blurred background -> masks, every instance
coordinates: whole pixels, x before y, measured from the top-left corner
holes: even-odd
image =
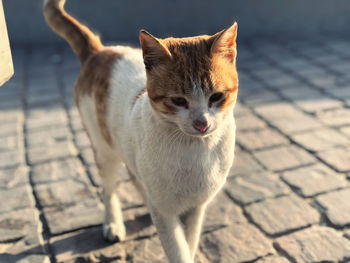
[[[142,27],[158,37],[174,36],[178,37],[215,33],[238,21],[238,53],[239,91],[235,109],[236,131],[235,159],[226,184],[208,208],[195,263],[245,262],[270,263],[349,262],[350,254],[350,2],[346,0],[187,0],[67,0],[66,10],[101,35],[104,42],[127,43],[138,46],[138,32]],[[109,243],[102,239],[102,225],[104,213],[101,182],[94,160],[92,146],[84,129],[74,102],[73,88],[81,66],[68,44],[53,33],[43,20],[41,0],[3,0],[15,70],[13,78],[0,89],[0,231],[0,262],[69,263],[120,263],[167,262],[146,208],[123,168],[117,178],[116,188],[122,204],[128,239],[121,243]]]
[[[68,0],[65,8],[100,34],[104,40],[109,41],[137,42],[139,29],[145,29],[158,37],[175,36],[181,37],[202,34],[212,34],[230,25],[237,20],[239,25],[239,41],[261,35],[282,38],[313,37],[321,35],[337,34],[343,36],[349,36],[350,32],[348,28],[350,24],[350,6],[347,0],[330,1],[326,0],[296,0],[292,1],[286,0],[220,0],[216,1],[206,0],[151,0],[147,1],[139,0],[124,1],[116,0]],[[62,43],[61,39],[51,32],[44,22],[42,14],[42,0],[5,0],[4,5],[10,39],[13,44],[35,44]]]

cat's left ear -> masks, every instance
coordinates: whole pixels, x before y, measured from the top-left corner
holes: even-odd
[[[232,26],[214,35],[213,38],[215,38],[212,45],[211,50],[212,56],[217,55],[228,60],[228,61],[232,63],[235,62],[237,52],[236,49],[237,27],[238,28],[237,22],[235,22]]]

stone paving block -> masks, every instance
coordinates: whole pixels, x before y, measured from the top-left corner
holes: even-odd
[[[318,194],[337,189],[346,187],[348,184],[344,176],[335,172],[331,169],[320,163],[318,163],[311,166],[305,167],[300,168],[292,171],[285,172],[282,176],[283,180],[291,186],[296,189],[296,191],[304,197],[311,197]]]
[[[235,176],[241,174],[249,174],[254,172],[258,172],[263,170],[263,167],[256,161],[254,159],[251,155],[246,152],[242,151],[237,151],[235,154],[234,162],[229,173],[229,176]]]
[[[247,213],[256,225],[258,225],[266,234],[273,236],[278,235],[314,224],[318,223],[319,219],[319,215],[316,210],[307,204],[307,202],[293,195],[285,196],[274,199],[268,199],[258,203],[254,203],[244,208]]]
[[[314,152],[326,150],[337,147],[342,146],[350,145],[350,139],[343,135],[339,132],[334,129],[328,128],[324,128],[322,129],[314,130],[314,131],[297,134],[292,136],[292,139],[307,149]]]
[[[299,85],[293,86],[295,85],[288,86],[282,89],[277,90],[282,96],[283,97],[289,100],[295,101],[302,100],[306,98],[311,98],[315,96],[319,96],[323,94],[319,91],[320,90],[301,82],[300,81]]]
[[[8,189],[1,189],[0,192],[0,200],[6,200],[6,202],[3,201],[0,207],[0,213],[8,212],[14,210],[22,209],[27,208],[34,207],[34,202],[31,189],[30,189],[29,185],[22,185],[24,186],[19,186],[14,188]]]
[[[262,150],[258,152],[254,152],[254,156],[268,169],[274,171],[280,171],[290,169],[296,167],[314,163],[316,160],[312,155],[294,145],[286,145],[288,146],[283,146],[270,149]]]
[[[26,120],[25,127],[27,131],[38,129],[44,129],[51,126],[64,126],[68,124],[67,116],[62,103],[51,104],[50,107],[36,107],[26,111]]]
[[[77,133],[75,133],[74,138],[76,144],[79,149],[83,149],[89,147],[91,147],[91,143],[89,138],[86,132],[85,131],[81,131]]]
[[[345,190],[340,190],[321,195],[316,198],[317,203],[318,203],[325,209],[325,213],[330,222],[334,225],[342,227],[350,224],[350,204],[349,200],[350,196],[350,189],[343,189]]]
[[[319,96],[308,97],[295,101],[296,105],[297,105],[303,110],[310,113],[315,113],[333,109],[339,108],[343,106],[343,102],[340,101],[329,97],[324,95],[317,95]]]
[[[27,133],[26,136],[27,147],[32,148],[32,147],[43,146],[53,146],[61,142],[66,141],[70,139],[70,132],[67,126],[52,126],[45,129],[37,130],[30,132]]]
[[[83,182],[88,183],[88,178],[83,169],[81,165],[79,160],[75,158],[67,158],[65,159],[52,161],[45,163],[32,166],[32,179],[35,184],[49,183],[50,182],[63,180],[71,178],[71,179]]]
[[[125,260],[126,256],[125,247],[125,243],[111,243],[104,240],[102,236],[102,227],[93,227],[95,228],[86,229],[54,237],[49,240],[56,258],[57,262],[95,262],[109,262],[112,260]]]
[[[21,114],[21,110],[16,108],[8,108],[4,109],[1,109],[0,119],[0,123],[4,125],[4,124],[15,123],[19,121],[19,117]]]
[[[29,90],[26,95],[25,100],[26,101],[26,105],[28,108],[41,105],[44,106],[49,106],[50,104],[57,103],[61,101],[61,96],[58,89],[53,89],[49,90],[45,87],[41,88],[43,89],[38,89],[33,91]]]
[[[3,124],[0,121],[0,137],[14,136],[15,135],[20,131],[20,124],[16,122],[9,123]]]
[[[232,202],[226,195],[222,190],[207,207],[203,224],[203,231],[209,231],[224,226],[228,226],[232,224],[236,224],[248,222],[243,215],[241,208]]]
[[[298,263],[317,262],[342,262],[350,257],[350,241],[344,238],[333,229],[325,227],[313,227],[300,231],[296,232],[286,236],[281,237],[275,240],[275,245],[280,250],[287,254],[293,261]]]
[[[248,114],[250,115],[246,115],[236,118],[236,124],[237,130],[256,130],[265,128],[267,126],[266,123],[254,115],[252,114]]]
[[[6,213],[0,214],[0,262],[21,262],[20,259],[24,260],[27,259],[33,259],[32,254],[44,254],[43,240],[41,234],[42,229],[40,227],[37,211],[31,209],[23,209]],[[30,260],[25,262],[35,262]],[[46,261],[37,261],[41,263]]]
[[[0,169],[0,188],[12,188],[21,185],[29,185],[29,181],[28,168],[26,167],[21,166],[19,167],[7,169]]]
[[[340,126],[349,125],[350,123],[350,109],[342,108],[340,109],[338,109],[330,111],[322,112],[317,115],[320,120],[320,121],[329,126],[335,127]]]
[[[325,92],[339,99],[340,100],[346,101],[350,100],[350,92],[349,90],[348,83],[347,87],[337,87],[333,88],[325,89]]]
[[[16,167],[24,163],[23,157],[24,157],[21,151],[16,149],[12,149],[14,150],[9,150],[1,152],[0,157],[0,169],[11,168]]]
[[[240,103],[241,102],[236,102],[236,103],[234,111],[234,115],[235,117],[239,117],[251,114],[251,110],[246,106]]]
[[[288,144],[289,142],[287,138],[283,136],[279,133],[272,129],[266,128],[266,129],[255,131],[248,131],[244,132],[238,131],[236,137],[237,142],[245,148],[251,151],[275,146],[284,145]]]
[[[60,159],[69,157],[73,157],[77,155],[77,153],[76,149],[71,141],[65,141],[57,143],[56,144],[50,147],[51,146],[48,147],[43,145],[38,147],[28,148],[27,152],[28,156],[28,161],[30,165],[33,165],[45,162],[51,161],[55,159]]]
[[[19,142],[19,138],[15,135],[10,135],[8,136],[0,137],[0,152],[11,150],[18,149]]]
[[[349,172],[350,170],[350,147],[345,147],[347,148],[337,148],[330,150],[317,153],[318,157],[320,158],[329,165],[333,168],[339,172]]]
[[[303,113],[297,109],[293,105],[286,103],[281,102],[277,103],[273,103],[257,107],[256,110],[257,113],[262,116],[273,125],[275,126],[283,132],[287,134],[291,134],[304,131],[316,129],[321,127],[323,125],[319,121]]]
[[[85,165],[92,166],[90,165],[95,165],[95,162],[93,150],[90,148],[85,148],[87,149],[83,149],[81,152],[82,157],[85,164]]]
[[[285,258],[278,256],[269,256],[265,257],[255,262],[258,263],[289,263],[289,261]]]
[[[349,138],[350,138],[350,126],[347,126],[340,129],[340,131],[344,134]]]
[[[263,79],[263,81],[267,86],[275,89],[279,89],[284,86],[291,85],[296,85],[300,82],[296,77],[289,75],[285,75],[278,78],[267,79]]]
[[[135,263],[151,262],[158,263],[167,262],[167,259],[162,248],[161,243],[158,237],[154,237],[154,238],[146,240],[142,240],[135,248],[132,252],[132,262]]]
[[[81,116],[76,116],[78,117],[74,117],[72,118],[71,116],[71,123],[70,121],[73,131],[76,132],[80,132],[85,130],[81,120],[80,117]]]
[[[9,254],[3,253],[5,254],[0,254],[0,262],[7,262],[26,263],[50,263],[50,258],[46,255],[38,255],[22,254],[12,255],[14,254]]]
[[[66,179],[68,180],[54,182],[46,184],[42,184],[36,185],[34,187],[37,197],[42,207],[57,206],[62,206],[71,205],[86,199],[91,198],[95,198],[88,186],[82,182],[77,181],[72,179]]]
[[[244,224],[237,224],[203,235],[200,242],[200,249],[209,261],[210,262],[244,262],[253,261],[268,254],[273,253],[273,249],[271,243],[252,225],[242,223]]]
[[[225,190],[230,196],[233,199],[241,204],[245,205],[254,202],[263,200],[267,198],[279,196],[288,194],[290,192],[288,187],[282,182],[278,179],[277,175],[274,175],[266,173],[254,173],[250,174],[242,175],[231,178],[230,179],[225,186]]]
[[[123,218],[126,229],[127,234],[126,239],[126,241],[137,240],[144,238],[148,238],[153,236],[156,235],[156,229],[152,222],[152,220],[148,210],[146,207],[139,207],[141,208],[137,208],[129,209],[123,212]]]
[[[258,106],[256,105],[261,105],[272,102],[278,101],[281,99],[279,95],[277,93],[262,87],[260,87],[260,88],[252,90],[251,89],[245,90],[244,89],[240,90],[239,98],[247,104],[253,107]]]
[[[49,230],[52,235],[55,235],[87,227],[99,225],[103,223],[104,217],[104,209],[102,203],[95,199],[89,198],[78,200],[75,204],[64,206],[59,206],[44,208],[44,214],[48,224]]]

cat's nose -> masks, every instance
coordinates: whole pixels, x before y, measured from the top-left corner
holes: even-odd
[[[207,120],[200,120],[198,119],[193,121],[193,127],[197,130],[202,133],[205,133],[208,129],[210,125],[209,125]]]

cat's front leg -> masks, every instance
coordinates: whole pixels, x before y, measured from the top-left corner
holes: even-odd
[[[196,207],[190,210],[182,217],[183,219],[184,226],[186,239],[189,247],[191,258],[193,261],[195,257],[195,253],[197,249],[200,238],[201,228],[202,230],[202,224],[206,207],[206,203]]]
[[[151,204],[149,204],[149,208],[151,213],[152,219],[157,229],[158,234],[165,252],[168,258],[170,263],[193,263],[193,260],[191,258],[190,251],[186,240],[184,231],[182,225],[178,216],[174,215],[167,215],[163,214],[155,207]]]

